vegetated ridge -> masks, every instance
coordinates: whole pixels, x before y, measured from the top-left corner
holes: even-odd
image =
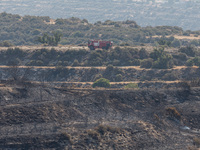
[[[16,0],[4,0],[1,4],[0,9],[3,13],[3,11],[15,14],[28,15],[41,16],[49,16],[54,19],[59,17],[63,18],[76,17],[83,19],[87,19],[93,23],[99,21],[111,20],[116,21],[124,20],[128,19],[137,21],[139,25],[144,26],[161,26],[159,25],[179,26],[187,30],[199,30],[199,9],[200,3],[196,0],[148,0],[107,0],[95,1],[89,0],[85,1],[79,0],[64,1],[66,0],[56,1],[52,1],[42,0],[44,1],[31,0],[27,1],[23,0],[14,1]]]
[[[3,12],[5,13],[0,13],[0,46],[25,45],[34,45],[39,43],[37,39],[45,34],[51,36],[54,32],[61,33],[63,36],[58,44],[67,45],[71,44],[80,45],[85,45],[89,39],[96,39],[111,40],[117,45],[138,45],[143,44],[154,45],[154,46],[158,43],[163,43],[163,39],[168,42],[164,43],[173,47],[178,47],[183,45],[187,45],[190,43],[194,45],[199,45],[199,39],[200,31],[191,31],[189,30],[185,31],[181,28],[176,26],[164,26],[150,27],[152,26],[143,27],[139,26],[136,22],[132,20],[120,21],[116,21],[108,20],[104,22],[99,21],[93,24],[88,22],[88,20],[76,18],[74,17],[66,19],[58,18],[53,20],[49,17],[27,16],[23,16],[10,14]],[[178,37],[183,36],[188,39],[176,38],[178,34]]]

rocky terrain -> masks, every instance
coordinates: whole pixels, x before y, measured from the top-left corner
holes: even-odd
[[[64,149],[150,149],[160,149],[164,150],[175,149],[197,149],[200,144],[199,130],[200,126],[199,110],[200,90],[198,87],[191,87],[183,86],[179,88],[159,89],[125,89],[81,89],[53,86],[49,84],[41,84],[25,83],[21,82],[17,83],[16,82],[1,82],[0,93],[0,148],[3,149]]]

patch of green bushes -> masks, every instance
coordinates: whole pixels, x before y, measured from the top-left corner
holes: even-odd
[[[126,89],[132,88],[130,89],[135,89],[139,88],[137,83],[130,83],[126,85],[123,87]]]
[[[108,88],[110,87],[110,83],[108,79],[103,78],[99,78],[101,79],[96,80],[92,85],[93,88],[97,87],[101,87]]]

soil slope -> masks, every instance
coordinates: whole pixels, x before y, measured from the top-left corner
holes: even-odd
[[[0,148],[4,149],[92,149],[181,149],[194,148],[198,146],[193,139],[198,140],[200,120],[200,113],[199,109],[200,105],[200,88],[196,88],[186,89],[182,88],[178,89],[144,89],[140,90],[104,89],[76,89],[60,88],[48,85],[25,84],[21,85],[18,84],[14,85],[3,83],[0,88]]]

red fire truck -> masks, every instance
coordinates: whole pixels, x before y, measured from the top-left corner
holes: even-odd
[[[96,48],[100,48],[108,50],[108,49],[112,47],[113,43],[112,41],[108,41],[96,40],[89,40],[88,42],[88,46],[90,49],[91,50],[95,50]]]

